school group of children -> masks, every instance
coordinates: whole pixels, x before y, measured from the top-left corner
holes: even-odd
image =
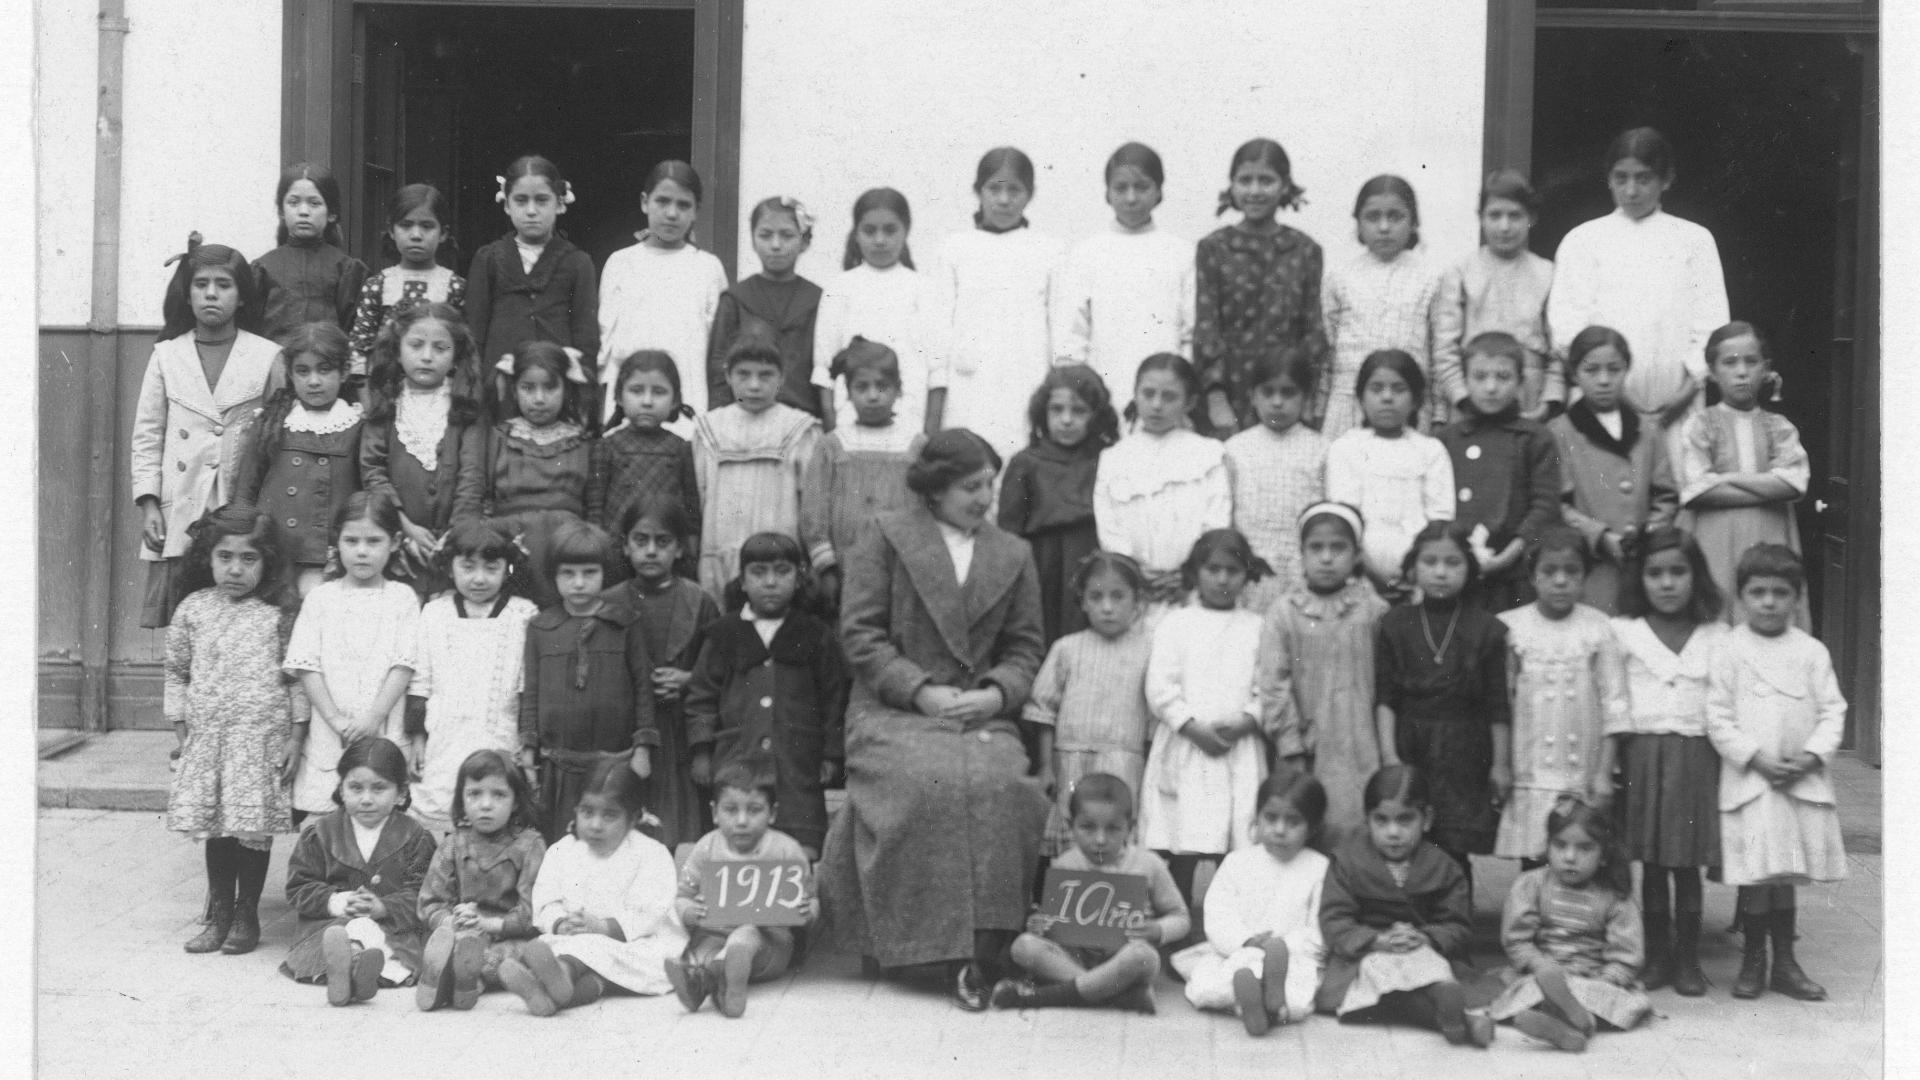
[[[1618,212],[1566,241],[1567,275],[1526,250],[1535,195],[1517,173],[1494,173],[1480,196],[1483,248],[1458,268],[1422,262],[1413,189],[1392,175],[1367,181],[1353,209],[1363,253],[1324,274],[1318,244],[1274,219],[1301,196],[1279,144],[1255,139],[1235,153],[1222,203],[1242,216],[1192,248],[1154,230],[1163,166],[1146,146],[1122,146],[1105,172],[1114,226],[1068,253],[1026,223],[1033,163],[1005,147],[981,160],[975,230],[952,237],[931,274],[913,270],[906,198],[878,187],[855,202],[843,274],[824,291],[793,273],[816,222],[793,198],[762,200],[750,217],[762,272],[729,288],[717,259],[691,245],[702,185],[685,163],[663,162],[645,181],[648,229],[601,272],[555,228],[575,194],[549,160],[521,158],[499,180],[511,233],[478,251],[465,280],[438,264],[448,206],[430,186],[402,188],[389,214],[396,264],[372,274],[338,247],[339,187],[325,169],[295,165],[280,181],[281,246],[257,262],[197,241],[181,259],[136,416],[133,475],[151,561],[145,621],[167,628],[165,707],[182,740],[168,826],[207,841],[208,921],[188,951],[252,951],[272,837],[302,824],[285,889],[303,924],[283,970],[345,1004],[411,982],[420,1008],[470,1007],[483,987],[506,987],[542,1016],[618,989],[741,1013],[748,984],[787,971],[806,943],[791,927],[709,927],[706,869],[729,859],[817,860],[841,763],[848,678],[834,626],[841,566],[874,515],[912,505],[904,474],[933,434],[961,427],[1007,454],[998,524],[1031,544],[1050,649],[1025,705],[1034,775],[1059,798],[1045,853],[1059,866],[1145,875],[1156,914],[1110,955],[1065,948],[1036,913],[990,999],[1000,1007],[1118,1001],[1147,1008],[1165,950],[1195,1006],[1237,1010],[1253,1034],[1312,1012],[1408,1018],[1484,1046],[1499,1018],[1567,1049],[1645,1016],[1647,988],[1700,995],[1701,866],[1736,886],[1748,949],[1733,993],[1823,997],[1794,961],[1794,886],[1845,875],[1827,763],[1845,713],[1826,650],[1803,631],[1805,581],[1790,509],[1807,488],[1807,461],[1791,423],[1761,406],[1770,373],[1763,335],[1721,311],[1707,328],[1649,323],[1643,279],[1694,275],[1702,230],[1659,212],[1673,157],[1658,133],[1638,128],[1608,153]],[[1502,917],[1513,980],[1488,1011],[1466,1010],[1461,988],[1473,853],[1527,860]],[[1622,302],[1607,283],[1624,279],[1637,334],[1659,341],[1663,362],[1643,371],[1634,336],[1577,316]],[[1673,360],[1691,333],[1705,360]],[[1123,424],[1109,387],[1132,387]]]

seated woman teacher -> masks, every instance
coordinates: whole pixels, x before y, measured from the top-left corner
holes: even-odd
[[[964,1009],[984,1010],[1008,943],[1024,924],[1049,803],[1030,769],[1016,721],[1044,654],[1040,586],[1028,545],[990,522],[994,480],[1002,462],[982,438],[963,428],[934,434],[909,470],[906,482],[924,505],[877,517],[848,560],[842,598],[842,642],[855,679],[846,722],[847,804],[831,825],[821,863],[821,888],[826,914],[841,944],[888,967],[950,962],[956,998]]]

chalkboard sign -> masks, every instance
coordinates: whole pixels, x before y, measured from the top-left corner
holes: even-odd
[[[805,924],[807,865],[802,861],[761,860],[717,861],[706,866],[703,879],[703,899],[708,911],[701,924],[706,928],[727,929],[744,925],[763,926],[799,926]]]
[[[1125,930],[1142,925],[1152,917],[1146,876],[1050,867],[1046,874],[1044,896],[1038,912],[1055,920],[1047,935],[1049,939],[1068,946],[1112,950],[1120,948],[1126,941]]]

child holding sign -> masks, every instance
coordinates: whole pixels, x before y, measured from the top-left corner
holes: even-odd
[[[994,987],[990,1001],[998,1009],[1116,1003],[1150,1015],[1156,1011],[1151,985],[1161,966],[1157,945],[1185,937],[1192,927],[1188,910],[1165,864],[1154,853],[1128,843],[1134,827],[1133,795],[1124,781],[1110,774],[1092,773],[1075,784],[1070,801],[1070,822],[1076,848],[1052,861],[1045,900],[1011,948],[1012,960],[1033,977],[1023,980],[1003,979]],[[1109,928],[1121,938],[1110,947],[1066,944],[1061,938],[1088,941],[1087,930],[1109,927],[1114,910],[1109,904],[1090,918],[1085,898],[1076,905],[1064,881],[1078,871],[1144,879],[1147,902],[1120,926]]]
[[[730,761],[714,773],[712,812],[716,828],[694,844],[680,875],[676,909],[692,938],[683,956],[664,960],[665,973],[687,1011],[696,1011],[710,994],[723,1015],[736,1018],[744,1014],[748,983],[775,979],[787,972],[794,955],[794,925],[811,925],[818,917],[819,907],[807,855],[795,838],[771,827],[777,806],[777,784],[770,761],[749,758]]]

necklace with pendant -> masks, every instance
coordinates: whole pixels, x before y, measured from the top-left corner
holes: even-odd
[[[1422,604],[1420,622],[1423,636],[1437,666],[1443,662],[1444,655],[1454,636],[1460,612],[1460,606],[1456,605],[1450,618],[1445,632],[1437,646],[1434,641],[1425,607]]]

